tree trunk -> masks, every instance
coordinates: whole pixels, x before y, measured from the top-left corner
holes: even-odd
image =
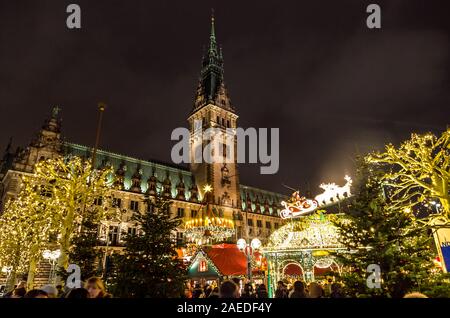
[[[30,290],[34,288],[34,281],[37,265],[37,260],[35,259],[33,259],[31,260],[30,261],[28,274],[27,281],[27,290]]]
[[[6,291],[8,292],[13,290],[14,288],[15,283],[17,275],[15,269],[13,269],[10,274],[7,280],[5,286],[6,284]]]

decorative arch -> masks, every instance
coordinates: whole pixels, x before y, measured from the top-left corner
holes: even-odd
[[[313,272],[315,277],[316,275],[316,270],[320,271],[324,271],[328,269],[331,270],[332,270],[336,269],[340,276],[342,273],[342,268],[335,260],[331,260],[330,265],[326,267],[318,266],[317,265],[320,260],[319,258],[313,266]]]
[[[296,261],[297,260],[290,259],[290,260],[283,261],[280,267],[281,268],[280,275],[283,277],[288,274],[285,274],[286,269],[288,269],[291,265],[291,268],[298,267],[300,270],[299,276],[300,274],[303,278],[304,281],[305,279],[305,271],[303,267],[300,262]]]

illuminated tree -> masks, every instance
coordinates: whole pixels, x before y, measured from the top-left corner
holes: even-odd
[[[0,266],[10,267],[11,271],[10,282],[14,281],[17,273],[23,273],[28,272],[28,287],[32,288],[36,266],[43,251],[48,243],[51,230],[51,226],[47,208],[51,203],[48,197],[42,195],[36,191],[29,177],[24,177],[22,184],[22,188],[18,196],[7,203],[5,210],[0,219]]]
[[[0,220],[0,261],[2,266],[12,266],[15,271],[28,270],[29,286],[32,286],[37,263],[44,248],[46,248],[53,237],[53,243],[57,244],[61,253],[58,263],[59,268],[66,268],[68,264],[69,251],[74,237],[79,234],[83,220],[88,217],[90,222],[99,222],[109,217],[115,210],[108,209],[107,203],[110,197],[112,169],[108,168],[100,170],[91,169],[90,163],[77,157],[50,159],[36,163],[34,174],[23,178],[22,187],[16,199],[9,202]]]
[[[114,210],[109,210],[107,204],[110,198],[110,192],[112,185],[112,169],[108,168],[100,170],[92,169],[90,162],[77,157],[63,158],[51,159],[38,163],[36,166],[32,181],[40,192],[51,197],[51,204],[48,208],[50,217],[49,221],[57,236],[57,241],[61,254],[57,264],[61,268],[66,268],[68,264],[68,254],[72,239],[79,230],[83,217],[88,215],[93,222],[98,222],[101,220],[107,219]]]
[[[385,152],[373,154],[367,158],[372,163],[380,164],[387,172],[383,178],[383,182],[388,196],[390,200],[390,208],[395,209],[410,209],[426,200],[439,200],[442,206],[442,211],[441,215],[448,221],[450,213],[450,128],[439,137],[429,133],[422,135],[412,134],[411,138],[403,143],[397,148],[391,144],[386,146]]]
[[[408,292],[421,290],[425,286],[429,286],[436,270],[432,260],[435,256],[432,246],[432,239],[428,234],[426,228],[419,226],[411,210],[392,208],[385,198],[382,182],[384,171],[370,165],[364,160],[359,161],[355,183],[352,191],[354,195],[349,200],[349,205],[346,209],[344,218],[336,218],[335,223],[339,230],[340,243],[348,249],[348,253],[340,253],[336,255],[341,263],[346,269],[341,278],[349,295],[355,297],[366,297],[370,296],[387,297],[401,297]],[[366,283],[369,275],[366,271],[370,264],[380,265],[381,288],[373,288]]]

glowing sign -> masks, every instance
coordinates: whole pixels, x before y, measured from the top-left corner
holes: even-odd
[[[291,218],[295,218],[303,216],[309,214],[313,212],[317,209],[318,205],[317,201],[308,199],[300,196],[298,191],[293,193],[293,194],[289,202],[282,201],[281,203],[284,209],[280,211],[280,217],[284,219]]]
[[[345,176],[346,184],[342,187],[334,183],[322,184],[319,187],[326,191],[314,197],[319,206],[323,206],[339,202],[340,201],[351,196],[351,190],[352,180],[350,176]]]

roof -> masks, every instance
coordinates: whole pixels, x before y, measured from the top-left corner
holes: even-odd
[[[131,157],[104,150],[97,150],[96,160],[97,166],[101,166],[107,163],[112,165],[116,171],[123,163],[126,168],[124,184],[126,190],[130,189],[132,184],[132,177],[138,169],[141,174],[141,190],[144,194],[148,187],[147,181],[153,172],[161,185],[168,174],[171,184],[171,189],[172,197],[175,198],[177,193],[177,186],[180,182],[180,176],[185,186],[185,190],[186,200],[189,200],[191,195],[190,190],[195,181],[191,171],[184,166],[152,160],[145,160]],[[252,212],[278,215],[278,211],[281,201],[286,199],[287,197],[281,194],[240,184],[240,193],[243,211],[247,209],[247,199],[250,198],[251,202],[250,208]],[[87,158],[92,157],[92,148],[86,146],[68,142],[65,142],[63,148],[65,155],[74,155]],[[268,207],[264,206],[266,202],[270,205]]]
[[[225,243],[206,248],[206,253],[211,261],[212,261],[219,270],[222,275],[229,276],[237,276],[246,274],[247,264],[247,257],[237,248],[236,244],[226,244]]]
[[[222,275],[227,276],[233,276],[246,275],[247,271],[247,258],[245,254],[238,249],[236,244],[230,244],[225,243],[221,244],[215,245],[205,248],[205,251],[208,257],[214,264],[219,270]],[[258,252],[255,252],[255,256],[259,254]]]
[[[139,169],[141,176],[141,189],[142,193],[145,193],[148,187],[147,181],[152,176],[153,172],[159,183],[162,184],[168,175],[171,182],[171,189],[172,197],[175,198],[177,191],[177,186],[180,182],[180,178],[182,178],[185,188],[186,200],[189,200],[191,194],[190,190],[194,180],[191,172],[184,166],[134,158],[124,155],[102,150],[97,150],[96,160],[97,166],[101,166],[107,163],[112,165],[116,171],[123,164],[126,168],[124,183],[125,190],[130,189],[132,184],[132,177]],[[92,148],[86,146],[65,142],[64,145],[64,153],[67,155],[74,155],[89,158],[92,154]]]

